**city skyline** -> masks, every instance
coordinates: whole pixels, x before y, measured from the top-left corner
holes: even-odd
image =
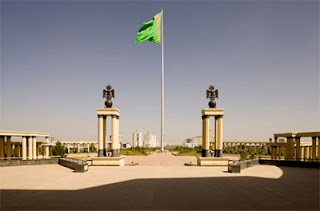
[[[188,137],[201,136],[201,109],[208,107],[205,92],[209,85],[213,85],[220,91],[216,106],[225,108],[224,125],[224,140],[244,140],[267,141],[275,133],[301,131],[316,131],[319,127],[319,2],[315,1],[302,2],[298,1],[256,1],[225,2],[215,1],[193,2],[115,2],[97,1],[93,2],[57,1],[39,2],[1,1],[1,130],[24,130],[48,132],[57,140],[97,140],[96,108],[105,106],[101,91],[110,83],[115,90],[114,107],[120,108],[120,133],[130,142],[131,133],[137,128],[143,131],[150,131],[160,138],[160,91],[161,49],[159,45],[145,43],[138,45],[134,44],[136,33],[143,22],[148,20],[164,8],[165,62],[165,135],[167,143],[172,142],[179,144]],[[110,124],[106,130],[110,133]]]

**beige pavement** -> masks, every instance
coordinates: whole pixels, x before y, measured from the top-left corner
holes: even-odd
[[[191,164],[197,164],[197,160],[195,156],[174,156],[172,153],[168,152],[166,153],[154,153],[147,156],[126,156],[125,159],[125,163],[128,164],[133,162],[134,163],[139,163],[140,166],[182,166],[186,163]],[[224,156],[229,157],[232,159],[237,160],[239,159],[239,155],[233,155],[229,154]]]
[[[1,190],[1,210],[16,209],[59,210],[63,209],[72,210],[122,209],[141,210],[163,209],[192,210],[198,209],[217,210],[262,210],[291,210],[304,209],[319,210],[319,169],[281,167],[262,165],[249,168],[244,170],[239,174],[231,174],[226,172],[226,167],[170,166],[159,165],[155,166],[147,166],[147,165],[116,167],[90,166],[87,173],[75,173],[70,169],[57,165],[39,165],[37,166],[28,166],[6,167],[0,168]],[[154,158],[154,162],[160,164],[166,164],[168,158],[174,159],[178,157],[159,154],[148,158]]]
[[[182,166],[186,163],[191,164],[196,164],[197,160],[195,156],[174,156],[171,152],[161,153],[156,152],[146,156],[124,156],[125,158],[125,164],[138,163],[140,167],[141,166]],[[68,154],[68,157],[79,158],[85,158],[96,157],[98,153],[75,153],[73,154]],[[238,160],[240,156],[237,154],[227,154],[226,157],[229,157],[234,160]]]
[[[159,153],[155,152],[147,156],[125,156],[125,163],[127,164],[134,163],[138,163],[140,167],[141,166],[182,166],[186,163],[190,163],[194,164],[198,163],[195,156],[177,156],[171,155],[173,154],[169,152],[165,153]]]

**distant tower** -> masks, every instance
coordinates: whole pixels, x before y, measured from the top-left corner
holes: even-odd
[[[142,132],[141,132],[137,130],[136,131],[132,133],[132,147],[143,147],[143,136]]]
[[[157,143],[156,136],[152,134],[149,132],[147,132],[144,136],[144,147],[151,147],[149,148],[157,147]]]

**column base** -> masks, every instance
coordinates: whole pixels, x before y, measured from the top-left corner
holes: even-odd
[[[222,157],[222,150],[214,150],[214,157]]]
[[[103,157],[104,155],[103,149],[99,149],[98,152],[98,157]]]
[[[120,150],[118,149],[111,149],[111,153],[112,153],[111,157],[118,157],[121,155],[119,154]]]
[[[211,155],[209,151],[210,150],[202,149],[202,155],[200,156],[205,157],[211,157]]]

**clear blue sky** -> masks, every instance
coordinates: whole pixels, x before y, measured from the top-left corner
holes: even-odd
[[[124,135],[126,141],[131,142],[131,131],[138,130],[155,133],[160,139],[160,97],[161,51],[160,45],[150,43],[134,44],[136,33],[140,27],[162,8],[164,9],[165,57],[165,109],[166,141],[179,143],[186,138],[201,134],[201,110],[208,105],[204,94],[210,83],[219,89],[218,107],[225,107],[224,128],[224,140],[240,140],[265,141],[276,132],[319,130],[319,1],[189,1],[159,2],[137,1],[1,1],[1,130],[25,130],[49,132],[57,139],[68,140],[97,140],[97,123],[96,108],[105,106],[101,91],[110,83],[115,90],[114,106],[121,110],[120,125],[120,133]]]

